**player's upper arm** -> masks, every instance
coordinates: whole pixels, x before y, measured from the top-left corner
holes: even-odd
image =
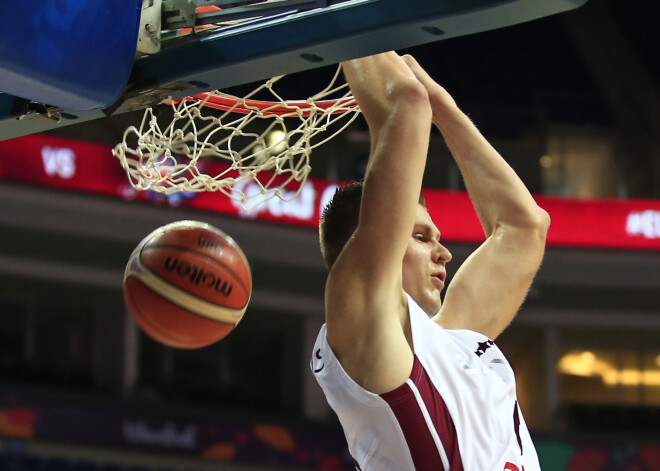
[[[329,275],[326,287],[326,320],[328,340],[348,374],[361,385],[372,391],[384,390],[401,383],[401,352],[406,350],[410,357],[403,362],[412,361],[412,354],[401,329],[402,315],[408,307],[402,288],[401,273],[403,259],[414,221],[425,166],[431,122],[431,113],[427,92],[401,60],[383,64],[381,55],[370,67],[383,67],[394,79],[384,82],[388,100],[379,103],[385,114],[383,118],[377,113],[366,116],[369,123],[372,142],[371,153],[366,173],[358,227],[336,260]],[[362,90],[361,108],[365,102],[370,105],[369,91]],[[354,84],[358,81],[353,77],[352,89],[358,99]],[[392,65],[401,69],[393,71]]]
[[[443,305],[435,320],[445,328],[474,330],[494,340],[511,322],[523,302],[535,275],[541,263],[544,252],[546,236],[550,221],[546,212],[539,208],[534,217],[521,226],[505,225],[497,227],[493,233],[463,264],[456,274],[447,291]]]

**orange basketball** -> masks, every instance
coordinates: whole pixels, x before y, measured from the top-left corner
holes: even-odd
[[[158,228],[141,241],[132,254],[126,267],[124,278],[124,294],[128,309],[144,332],[157,341],[172,347],[190,349],[207,346],[220,340],[230,333],[242,318],[251,296],[252,287],[251,272],[247,259],[237,244],[228,236],[218,229],[208,224],[194,221],[178,221]]]

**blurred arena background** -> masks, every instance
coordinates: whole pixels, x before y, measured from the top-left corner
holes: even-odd
[[[316,221],[320,197],[335,182],[360,178],[369,150],[367,131],[359,122],[314,153],[311,194],[289,205],[266,204],[258,215],[249,215],[209,194],[181,194],[170,197],[134,193],[111,152],[126,127],[141,118],[139,111],[0,142],[0,471],[141,471],[353,469],[340,428],[309,372],[309,354],[323,317],[325,269],[317,247]],[[545,262],[518,317],[498,341],[517,373],[520,399],[545,471],[660,471],[660,92],[656,2],[593,0],[577,10],[499,30],[455,38],[409,50],[451,93],[549,211],[554,221]],[[239,328],[217,345],[194,351],[176,351],[153,342],[138,330],[124,307],[122,284],[123,267],[136,244],[155,227],[179,219],[202,219],[226,231],[241,245],[252,265],[255,288],[250,306]],[[426,194],[460,207],[466,202],[460,177],[439,135],[434,133],[425,182]],[[449,275],[476,246],[479,235],[449,210],[435,217],[454,256]],[[301,72],[299,82],[313,81],[321,71]]]

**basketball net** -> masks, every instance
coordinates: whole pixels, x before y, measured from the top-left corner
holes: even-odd
[[[346,128],[359,115],[359,109],[346,83],[338,85],[339,68],[325,89],[304,101],[284,101],[273,87],[283,76],[270,79],[242,98],[215,91],[168,102],[173,112],[173,119],[166,123],[159,123],[156,111],[150,107],[146,109],[140,127],[131,126],[124,132],[123,141],[114,148],[113,153],[120,161],[133,188],[140,191],[149,190],[168,195],[177,192],[220,192],[237,201],[247,211],[275,196],[286,201],[294,199],[301,190],[311,170],[310,157],[312,150],[330,140]],[[273,101],[263,101],[250,98],[265,91]],[[254,181],[258,185],[245,185]],[[331,96],[340,97],[323,100]]]

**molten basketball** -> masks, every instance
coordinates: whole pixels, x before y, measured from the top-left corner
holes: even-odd
[[[178,221],[158,228],[141,241],[132,254],[126,267],[124,278],[124,295],[129,310],[137,323],[147,335],[159,342],[172,347],[188,349],[204,347],[220,340],[230,333],[242,318],[250,299],[252,288],[251,272],[247,259],[237,244],[228,236],[218,229],[208,224],[194,221]]]

